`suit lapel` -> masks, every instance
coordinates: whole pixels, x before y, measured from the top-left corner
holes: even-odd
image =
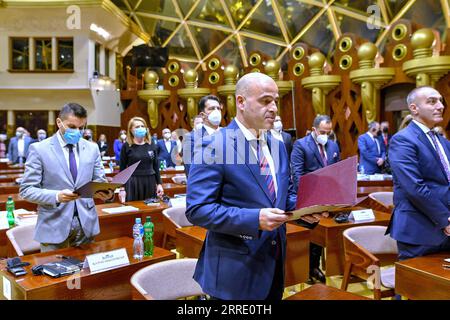
[[[73,182],[73,179],[71,174],[69,170],[69,168],[64,155],[64,152],[60,144],[57,136],[55,135],[60,134],[57,132],[53,137],[51,141],[51,149],[59,163],[60,164],[69,180]]]
[[[323,164],[322,158],[320,154],[317,146],[311,134],[309,137],[308,145],[311,150],[317,159],[322,168],[323,166],[324,168],[324,162]]]

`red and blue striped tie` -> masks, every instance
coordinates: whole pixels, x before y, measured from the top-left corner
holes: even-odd
[[[268,161],[264,154],[262,146],[260,144],[259,139],[257,145],[257,150],[260,168],[261,174],[264,176],[267,188],[268,188],[270,199],[272,202],[272,204],[275,204],[276,196],[275,187],[273,179]]]

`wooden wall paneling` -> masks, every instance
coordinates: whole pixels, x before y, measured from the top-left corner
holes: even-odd
[[[114,140],[118,138],[119,133],[121,129],[121,127],[95,125],[94,125],[93,126],[89,126],[89,128],[93,130],[93,141],[97,142],[100,135],[101,134],[105,134],[107,138],[108,149],[105,155],[108,156],[114,156],[114,150],[113,148]]]
[[[446,132],[447,136],[447,138],[450,138],[450,83],[450,73],[449,73],[438,81],[436,84],[436,90],[438,90],[442,96],[443,97],[445,106],[444,113],[443,117],[444,119],[440,126],[442,126]]]

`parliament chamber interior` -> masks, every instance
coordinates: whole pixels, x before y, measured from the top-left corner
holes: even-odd
[[[0,300],[450,300],[450,112],[446,105],[450,98],[450,0],[86,0],[78,1],[0,0]]]

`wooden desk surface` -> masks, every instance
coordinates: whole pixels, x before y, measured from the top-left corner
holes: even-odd
[[[286,273],[285,282],[286,287],[302,283],[307,281],[309,277],[309,246],[310,230],[291,223],[287,223],[287,241],[285,269]],[[188,226],[190,227],[177,228],[176,231],[177,235],[176,240],[176,245],[177,251],[185,257],[198,258],[200,252],[207,232],[207,229],[197,226]]]
[[[413,300],[450,300],[450,269],[443,269],[442,264],[450,264],[443,259],[450,258],[450,251],[444,253],[434,254],[405,260],[395,263],[395,289],[396,293]]]
[[[384,187],[392,187],[393,185],[393,180],[388,180],[372,181],[364,180],[360,180],[358,181],[357,182],[357,186],[360,187],[373,187],[377,186]]]
[[[330,214],[329,218],[322,218],[320,222],[311,232],[311,242],[315,243],[325,248],[326,257],[325,262],[326,276],[342,275],[344,271],[344,257],[342,233],[346,229],[357,226],[376,225],[382,225],[387,226],[391,218],[391,214],[378,211],[374,211],[375,219],[374,221],[370,221],[357,223],[351,221],[344,223],[337,223],[334,219],[335,214]],[[357,207],[353,209],[361,209]]]
[[[365,187],[357,187],[357,197],[362,197],[367,196],[371,193],[376,192],[391,192],[393,191],[393,187],[391,186],[367,186]]]
[[[6,202],[9,196],[11,195],[15,203],[15,208],[18,209],[22,208],[28,210],[32,211],[36,211],[37,207],[37,204],[31,203],[27,201],[20,198],[19,194],[15,193],[17,194],[0,194],[0,211],[2,211],[6,210]]]
[[[285,299],[286,300],[371,300],[371,299],[341,290],[333,287],[327,286],[323,284],[315,284],[310,287],[295,294]]]
[[[162,186],[166,195],[170,197],[174,197],[175,194],[185,194],[186,192],[186,185],[174,183],[163,183]]]
[[[9,174],[3,175],[4,174],[0,175],[0,182],[13,182],[18,178],[20,178],[24,175],[22,174]]]
[[[79,247],[75,248],[67,248],[45,253],[40,253],[22,257],[22,261],[32,264],[24,269],[29,273],[21,277],[16,278],[5,270],[5,262],[0,267],[0,275],[8,279],[11,283],[12,299],[15,300],[30,299],[75,300],[100,300],[123,299],[131,299],[131,288],[130,279],[132,275],[140,269],[152,264],[166,260],[175,259],[176,255],[170,251],[157,247],[154,248],[154,255],[151,257],[145,257],[140,261],[133,259],[133,238],[121,238],[97,242]],[[73,257],[83,261],[87,255],[104,252],[125,247],[129,258],[130,264],[119,268],[94,274],[90,273],[89,269],[83,269],[80,274],[80,289],[68,289],[68,280],[74,284],[75,280],[70,281],[69,276],[65,276],[60,278],[52,278],[46,275],[38,276],[34,276],[31,270],[32,266],[60,260],[55,255],[61,255]],[[0,281],[0,288],[1,298],[6,299],[3,295],[3,281]]]
[[[16,169],[4,169],[0,170],[0,175],[19,174],[23,174],[24,173],[24,169],[22,168],[18,168]]]
[[[7,195],[19,193],[19,191],[20,185],[19,185],[14,182],[3,182],[5,183],[0,183],[0,195]]]

